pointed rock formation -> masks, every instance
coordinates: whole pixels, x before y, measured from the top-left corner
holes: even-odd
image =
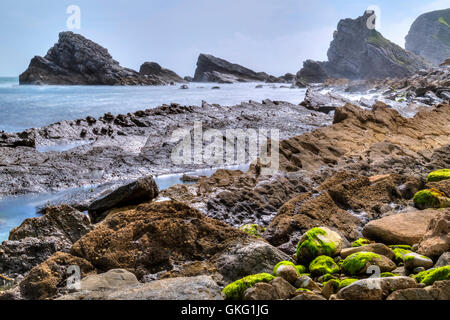
[[[334,34],[334,38],[330,45],[328,52],[328,62],[319,62],[308,60],[304,63],[304,67],[297,73],[296,80],[310,82],[322,82],[328,78],[369,79],[381,79],[389,77],[404,77],[410,75],[418,70],[430,67],[430,65],[425,59],[403,49],[385,38],[377,31],[368,27],[368,21],[375,14],[371,11],[366,11],[364,15],[355,19],[345,19],[340,21]]]

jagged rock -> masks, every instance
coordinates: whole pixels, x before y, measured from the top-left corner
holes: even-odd
[[[450,300],[450,279],[445,281],[437,281],[431,286],[423,288],[416,288],[404,289],[396,291],[387,297],[387,300],[412,300],[416,301],[421,300]]]
[[[89,232],[92,228],[88,217],[82,213],[66,205],[47,208],[45,215],[40,217],[27,219],[18,227],[10,231],[9,241],[4,241],[0,247],[0,272],[10,276],[15,277],[25,274],[35,266],[41,263],[58,251],[64,252],[68,252],[72,245],[85,234]]]
[[[405,48],[410,51],[426,58],[434,64],[437,65],[441,64],[444,60],[450,57],[450,9],[446,9],[425,13],[417,18],[412,25],[406,38]]]
[[[368,28],[368,20],[372,19],[373,11],[366,11],[364,15],[355,19],[345,19],[340,21],[328,51],[328,62],[321,62],[307,61],[302,69],[297,75],[298,79],[307,78],[315,82],[323,82],[323,79],[328,78],[369,79],[380,79],[390,77],[403,77],[411,74],[418,70],[430,67],[430,64],[423,58],[405,50],[385,38],[377,30]]]
[[[54,47],[50,49],[45,57],[41,57],[37,56],[32,59],[28,68],[25,72],[20,75],[19,80],[20,84],[74,85],[158,85],[163,83],[158,80],[147,78],[142,76],[134,70],[121,67],[118,62],[113,59],[109,53],[108,50],[78,34],[70,32],[61,32],[59,35],[59,40]]]
[[[137,180],[130,184],[123,186],[107,195],[95,201],[90,205],[88,210],[92,221],[96,223],[100,221],[105,217],[105,213],[114,208],[118,208],[123,207],[140,204],[141,203],[148,202],[157,197],[159,192],[158,187],[152,175]]]
[[[417,252],[428,257],[433,258],[437,258],[445,252],[450,251],[450,236],[449,232],[450,228],[450,209],[446,209],[438,210],[436,214],[433,218],[429,223],[427,227],[426,232],[420,242]]]
[[[337,297],[341,299],[350,300],[381,300],[394,291],[399,290],[413,288],[417,288],[417,282],[413,279],[409,277],[402,277],[372,278],[357,281],[342,289],[338,292]]]
[[[200,54],[197,63],[197,69],[196,69],[193,81],[198,82],[214,82],[223,83],[246,82],[260,81],[263,82],[267,81],[274,82],[282,82],[282,81],[265,73],[258,73],[237,64],[233,64],[225,60],[206,54]]]
[[[372,221],[365,225],[362,231],[363,235],[367,238],[388,244],[406,244],[413,245],[419,242],[424,236],[431,220],[436,217],[438,211],[430,209],[432,210],[417,211],[395,214],[387,216],[377,220]]]
[[[144,76],[154,77],[156,81],[161,81],[159,82],[167,84],[185,82],[180,76],[173,71],[168,69],[162,68],[158,63],[154,62],[146,62],[141,65],[139,73]]]

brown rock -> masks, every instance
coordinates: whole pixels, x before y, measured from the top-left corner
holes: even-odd
[[[283,266],[279,266],[277,270],[276,275],[284,279],[288,282],[290,283],[294,283],[297,280],[298,276],[297,270],[292,266],[290,265],[281,265]]]
[[[53,297],[66,287],[66,280],[69,276],[66,269],[70,266],[80,266],[81,276],[82,277],[95,273],[95,269],[87,260],[65,253],[58,252],[45,261],[31,270],[20,283],[20,291],[22,296],[27,299],[44,299]]]
[[[71,250],[72,254],[82,257],[89,261],[98,269],[102,271],[119,268],[128,270],[135,274],[139,279],[148,274],[173,269],[173,263],[181,264],[190,261],[206,261],[224,248],[224,241],[232,239],[250,239],[249,235],[231,227],[220,221],[205,217],[198,211],[178,202],[167,201],[141,205],[135,209],[114,214],[110,216],[101,223],[91,232],[74,244]]]
[[[445,252],[450,250],[450,208],[449,208],[436,211],[438,214],[431,220],[429,224],[426,232],[422,240],[419,245],[418,253],[426,256],[432,258],[437,258]]]
[[[421,211],[417,211],[401,213],[386,216],[380,219],[369,222],[363,229],[362,233],[367,238],[387,244],[407,244],[412,245],[419,242],[423,237],[431,220],[436,216],[437,212],[436,210],[425,210]]]
[[[290,300],[328,300],[325,298],[321,295],[314,292],[297,291],[295,297]]]
[[[250,288],[245,291],[243,296],[243,300],[264,301],[279,300],[280,298],[276,289],[271,285],[270,284],[261,282],[256,284]]]
[[[289,298],[293,295],[296,290],[296,288],[292,286],[289,282],[280,277],[276,277],[276,278],[271,281],[270,280],[270,285],[272,285],[275,289],[279,297],[284,300]]]
[[[411,288],[416,288],[417,284],[415,280],[409,277],[390,277],[386,278],[370,278],[357,281],[342,289],[338,292],[337,297],[341,299],[350,300],[381,300],[389,295],[393,291]]]
[[[386,298],[389,300],[415,300],[413,301],[422,300],[450,300],[450,279],[445,281],[437,281],[431,286],[423,288],[414,288],[399,290],[394,292]]]

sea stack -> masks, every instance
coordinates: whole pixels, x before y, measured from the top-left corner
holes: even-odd
[[[119,62],[113,59],[107,49],[92,41],[87,39],[81,35],[70,32],[61,32],[59,35],[59,40],[48,52],[45,57],[36,56],[32,59],[28,68],[25,72],[20,75],[19,80],[20,84],[61,85],[160,85],[164,83],[158,79],[151,77],[146,77],[133,70],[120,66]]]
[[[297,73],[296,80],[303,82],[322,82],[328,78],[367,79],[383,79],[389,77],[403,77],[408,76],[421,69],[428,69],[431,65],[425,59],[412,53],[407,51],[383,37],[381,33],[374,29],[368,28],[368,21],[373,15],[374,11],[367,11],[361,16],[356,19],[344,19],[339,22],[329,49],[327,54],[328,58],[328,62],[320,62],[309,60],[305,62],[303,68]]]

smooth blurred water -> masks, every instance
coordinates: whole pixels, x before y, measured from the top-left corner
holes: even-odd
[[[50,194],[36,194],[11,197],[0,199],[0,242],[8,239],[10,230],[20,225],[24,220],[29,218],[38,217],[38,209],[48,204],[49,202],[54,201],[72,192],[87,191],[96,186],[86,186],[84,187],[78,188]],[[155,177],[155,182],[157,183],[159,190],[167,189],[176,184],[192,184],[192,182],[183,182],[181,178],[183,174],[172,174]],[[185,173],[189,175],[206,176],[211,177],[218,169],[203,169]],[[227,167],[227,169],[234,170],[240,170],[244,172],[248,171],[250,165],[246,164],[247,165],[242,165]]]
[[[40,127],[59,121],[80,119],[89,116],[98,117],[110,112],[116,115],[157,107],[163,104],[178,103],[184,105],[193,105],[200,106],[202,101],[224,105],[235,105],[247,100],[261,101],[265,99],[282,100],[297,104],[304,100],[305,89],[290,89],[288,84],[264,84],[263,88],[255,89],[257,83],[215,84],[211,83],[190,83],[187,90],[180,89],[180,85],[170,86],[28,86],[19,86],[17,78],[0,78],[0,129],[9,132],[19,132],[29,128]],[[215,86],[219,86],[221,90],[211,90]],[[283,86],[287,88],[279,88]]]

